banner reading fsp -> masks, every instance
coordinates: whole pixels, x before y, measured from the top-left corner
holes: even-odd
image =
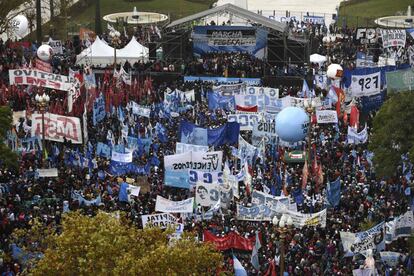
[[[44,116],[45,134],[44,139],[60,142],[64,142],[64,139],[69,140],[76,144],[82,144],[82,135],[81,130],[80,119],[76,117],[70,117],[49,113],[45,113]],[[42,136],[43,131],[42,126],[42,115],[35,112],[32,116],[32,123],[31,136]]]
[[[267,46],[267,31],[263,29],[257,29],[252,27],[236,26],[195,26],[193,36],[193,50],[195,55],[202,55],[211,52],[246,52],[258,58],[265,58],[265,49]]]

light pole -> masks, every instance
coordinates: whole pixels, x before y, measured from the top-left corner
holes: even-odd
[[[311,135],[312,121],[312,117],[313,115],[317,104],[316,103],[315,98],[307,98],[305,99],[304,100],[304,106],[306,111],[309,115],[309,123],[307,131],[307,157],[305,154],[305,158],[310,158],[311,148]],[[307,162],[309,167],[311,166],[311,162]]]
[[[327,54],[328,58],[327,59],[329,65],[331,62],[330,54],[330,50],[335,44],[336,40],[336,36],[332,35],[328,35],[328,36],[323,37],[322,41],[325,46],[326,48],[327,46]]]
[[[115,71],[116,61],[116,49],[121,43],[120,36],[121,36],[119,31],[112,31],[109,33],[110,39],[111,37],[111,42],[114,48],[114,69]]]
[[[284,275],[285,267],[285,254],[284,241],[286,237],[286,234],[293,224],[293,220],[292,219],[289,215],[285,214],[283,214],[280,219],[280,220],[275,216],[273,217],[272,222],[275,229],[279,234],[280,250],[280,259],[279,263],[280,271],[280,275]]]
[[[41,112],[42,116],[42,161],[42,166],[44,167],[45,148],[45,130],[44,115],[49,105],[50,98],[47,94],[43,94],[41,95],[37,94],[35,97],[37,107],[40,112]]]

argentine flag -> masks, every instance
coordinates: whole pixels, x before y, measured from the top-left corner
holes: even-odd
[[[247,273],[243,266],[241,264],[239,260],[234,256],[233,255],[234,269],[235,276],[247,276]]]

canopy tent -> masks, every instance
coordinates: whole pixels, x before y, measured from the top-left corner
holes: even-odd
[[[97,36],[93,44],[89,47],[85,49],[77,56],[76,60],[76,64],[83,65],[105,65],[113,63],[114,59],[114,48],[113,48],[106,44]]]
[[[114,48],[108,45],[102,40],[98,36],[93,44],[78,55],[77,54],[76,64],[81,65],[99,65],[103,66],[114,63]],[[125,63],[127,60],[132,64],[139,60],[144,61],[148,60],[149,56],[149,51],[147,47],[145,47],[136,41],[135,36],[131,40],[124,48],[116,50],[116,57],[117,63]]]
[[[138,61],[147,61],[149,57],[149,49],[146,47],[140,44],[135,38],[133,36],[131,40],[124,48],[117,50],[117,61],[122,62],[128,61],[132,64]]]

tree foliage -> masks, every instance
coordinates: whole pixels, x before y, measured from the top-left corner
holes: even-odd
[[[410,92],[395,94],[388,100],[384,104],[374,118],[373,123],[372,135],[369,148],[374,152],[374,162],[377,175],[381,177],[393,177],[401,160],[401,154],[410,153],[411,161],[414,161],[414,126],[413,122],[414,114],[414,93]]]
[[[5,32],[8,28],[9,23],[11,19],[22,12],[22,11],[17,9],[23,4],[31,2],[30,0],[14,0],[12,1],[0,1],[0,33]]]
[[[155,228],[139,229],[132,225],[129,220],[123,218],[119,219],[109,214],[101,212],[92,218],[76,212],[72,212],[63,216],[60,234],[49,232],[40,244],[48,248],[37,250],[44,253],[44,257],[37,262],[28,273],[32,275],[191,275],[209,275],[214,274],[216,269],[221,265],[222,256],[209,244],[195,242],[194,236],[185,233],[180,240],[169,241],[169,236],[174,230],[165,231]],[[38,244],[35,239],[40,237],[39,233],[45,234],[48,230],[35,229],[35,233],[25,230],[32,244]],[[17,240],[23,240],[21,231],[13,236]]]
[[[12,123],[12,113],[11,109],[7,106],[0,106],[0,162],[0,166],[2,166],[11,169],[16,170],[18,165],[17,160],[17,155],[13,152],[8,147],[5,143],[7,136],[7,132],[11,129]]]

